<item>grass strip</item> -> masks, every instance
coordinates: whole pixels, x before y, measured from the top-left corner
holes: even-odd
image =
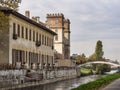
[[[81,72],[81,76],[86,76],[92,74],[92,70],[88,68],[84,67],[81,67],[80,72]]]
[[[120,78],[120,73],[117,73],[109,75],[106,76],[91,82],[87,83],[88,84],[83,84],[76,88],[72,89],[73,90],[97,90],[101,88],[102,86],[106,86],[107,85],[114,80]]]

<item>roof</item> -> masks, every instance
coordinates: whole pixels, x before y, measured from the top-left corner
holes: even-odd
[[[5,12],[3,13],[10,15],[8,14],[13,14],[13,15],[22,19],[40,28],[41,28],[46,31],[54,35],[58,35],[57,34],[45,26],[41,24],[36,22],[29,18],[15,11],[7,9],[8,10],[0,10],[0,11]]]

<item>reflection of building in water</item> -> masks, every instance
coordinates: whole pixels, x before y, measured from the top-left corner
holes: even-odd
[[[48,27],[53,31],[57,33],[57,34],[54,39],[54,46],[56,51],[57,51],[56,55],[55,55],[57,59],[70,59],[70,23],[69,19],[65,19],[63,14],[47,14],[47,22],[46,20],[47,27]]]
[[[0,40],[0,51],[1,49],[0,56],[1,58],[0,63],[3,64],[14,64],[21,65],[25,64],[27,67],[31,66],[35,66],[37,65],[43,67],[43,65],[47,65],[52,66],[54,62],[54,56],[53,43],[54,35],[56,35],[56,33],[55,33],[43,25],[44,24],[40,22],[38,17],[33,17],[33,20],[30,19],[29,11],[26,12],[26,16],[23,15],[17,12],[10,10],[1,10],[10,17],[9,24],[10,22],[10,26],[9,30],[6,30],[3,35],[0,36],[0,38],[3,38],[1,42]]]

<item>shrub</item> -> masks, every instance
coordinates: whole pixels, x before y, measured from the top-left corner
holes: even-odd
[[[73,90],[97,90],[103,86],[107,85],[114,80],[120,78],[120,74],[118,73],[114,73],[116,74],[108,75],[106,76],[96,80],[88,83],[86,84],[84,84],[76,88],[72,89]]]

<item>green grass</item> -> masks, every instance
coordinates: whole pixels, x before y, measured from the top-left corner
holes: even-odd
[[[114,74],[108,75],[106,76],[91,82],[90,82],[86,84],[84,84],[76,88],[72,89],[73,90],[97,90],[104,86],[108,85],[109,83],[116,79],[120,78],[120,73],[116,73]]]
[[[90,74],[92,73],[90,68],[82,67],[80,68],[81,76],[91,75]]]

